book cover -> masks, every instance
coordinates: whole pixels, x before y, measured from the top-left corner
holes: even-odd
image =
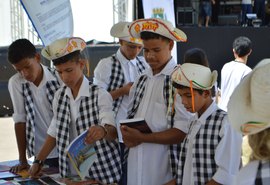
[[[5,172],[0,172],[0,179],[12,179],[16,177],[19,177],[19,175],[14,173],[12,173],[8,171],[3,171]]]
[[[130,119],[120,120],[120,125],[125,125],[132,128],[136,129],[143,133],[152,133],[151,129],[150,128],[146,122],[144,118],[132,118],[134,119]]]
[[[94,148],[94,145],[85,143],[85,138],[87,135],[88,130],[86,130],[71,142],[69,146],[67,147],[66,151],[68,156],[70,160],[72,165],[76,171],[79,176],[80,176],[81,180],[84,180],[87,175],[88,175],[88,171],[91,166],[97,158],[97,156],[96,152]]]
[[[0,164],[0,172],[9,171],[11,167],[9,166]]]

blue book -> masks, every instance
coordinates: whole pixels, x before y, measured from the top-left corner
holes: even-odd
[[[89,173],[88,171],[91,166],[95,161],[97,159],[97,155],[93,144],[86,144],[85,141],[86,135],[87,137],[88,130],[86,130],[71,142],[69,146],[67,147],[66,151],[68,156],[70,160],[72,165],[76,171],[79,176],[80,176],[81,180],[84,180],[85,178]]]

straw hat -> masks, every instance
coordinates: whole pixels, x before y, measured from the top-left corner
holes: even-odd
[[[141,39],[139,38],[135,38],[130,36],[129,29],[129,27],[131,23],[129,22],[120,22],[114,25],[113,26],[110,31],[111,36],[118,38],[125,41],[141,45],[143,44]]]
[[[254,68],[252,72],[247,75],[240,83],[236,88],[230,98],[228,105],[228,117],[233,127],[240,132],[246,135],[249,134],[254,134],[259,132],[265,129],[270,127],[270,113],[269,109],[270,105],[270,59],[264,59]]]
[[[130,26],[129,31],[132,37],[139,38],[140,38],[140,33],[145,31],[150,32],[152,32],[158,34],[175,41],[180,42],[186,42],[187,38],[186,34],[184,32],[177,28],[173,28],[175,27],[171,24],[171,22],[161,19],[155,18],[152,18],[148,19],[139,19],[133,22]]]
[[[49,45],[42,49],[41,54],[46,58],[49,60],[54,60],[64,56],[78,50],[81,51],[86,48],[86,44],[84,40],[78,37],[72,37],[70,38],[65,38],[59,39],[55,41]]]
[[[210,68],[206,67],[202,65],[190,63],[184,63],[183,65],[179,65],[178,68],[176,68],[172,74],[172,79],[173,83],[174,83],[188,87],[190,87],[192,81],[192,88],[197,89],[203,90],[207,90],[211,89],[214,85],[217,79],[217,71],[215,71],[211,72]]]

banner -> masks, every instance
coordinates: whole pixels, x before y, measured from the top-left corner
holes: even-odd
[[[170,21],[173,25],[174,27],[175,25],[174,0],[143,0],[143,6],[144,14],[144,18],[158,18]],[[172,55],[177,62],[177,57],[176,42],[172,51]]]
[[[20,0],[22,5],[24,8],[35,29],[39,36],[43,44],[43,45],[47,46],[52,42],[57,39],[65,37],[69,37],[73,35],[73,19],[70,1],[68,0]]]

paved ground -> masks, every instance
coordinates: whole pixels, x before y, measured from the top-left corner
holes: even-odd
[[[0,118],[0,162],[9,160],[13,160],[18,159],[18,155],[17,148],[16,139],[14,129],[14,125],[13,121],[11,117],[6,117],[8,118]]]

